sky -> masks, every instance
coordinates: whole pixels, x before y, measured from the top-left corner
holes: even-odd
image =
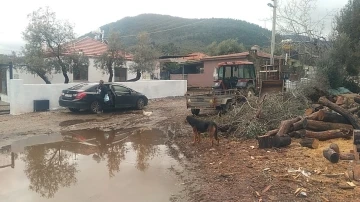
[[[272,14],[272,9],[266,5],[273,0],[225,0],[212,2],[208,1],[182,0],[177,3],[175,1],[153,0],[136,0],[124,1],[102,0],[98,1],[86,0],[10,0],[2,3],[2,9],[0,13],[0,53],[9,53],[12,51],[19,51],[24,44],[21,33],[25,29],[28,22],[27,15],[38,8],[47,6],[56,13],[58,19],[67,20],[74,25],[75,33],[79,36],[96,29],[102,25],[116,21],[128,16],[135,16],[144,13],[150,13],[163,14],[187,18],[228,18],[244,20],[256,24],[267,29],[271,29],[271,21],[264,20],[270,18]],[[335,14],[340,9],[345,6],[348,0],[317,0],[317,8],[313,15],[314,19],[322,18],[326,13],[331,12]],[[326,24],[325,31],[329,32],[331,28],[331,17],[325,18]],[[279,0],[280,5],[292,0]]]

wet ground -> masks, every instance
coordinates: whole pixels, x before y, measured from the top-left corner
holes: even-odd
[[[15,155],[12,169],[0,169],[0,193],[1,201],[21,202],[60,201],[90,201],[176,201],[182,199],[184,187],[177,173],[182,172],[181,162],[184,157],[175,145],[167,144],[167,137],[162,130],[148,128],[108,130],[93,129],[64,132],[58,134],[34,136],[13,142],[10,147],[4,147],[1,155],[4,164],[5,158],[11,165],[11,154]]]
[[[0,201],[31,201],[91,201],[187,201],[222,202],[291,201],[360,201],[360,183],[356,183],[357,188],[344,190],[338,186],[348,181],[341,174],[351,168],[352,161],[341,161],[335,165],[322,157],[322,150],[332,143],[337,143],[343,153],[352,149],[351,140],[336,139],[329,141],[321,142],[320,147],[313,150],[301,147],[298,140],[294,140],[289,147],[280,149],[257,149],[257,140],[242,140],[225,138],[226,134],[220,134],[220,146],[211,147],[209,139],[204,137],[199,145],[192,145],[191,127],[184,123],[185,116],[190,114],[183,98],[167,98],[169,99],[151,100],[145,111],[154,111],[150,117],[143,116],[141,111],[118,111],[95,115],[84,112],[73,114],[65,110],[51,112],[33,113],[18,116],[0,115]],[[305,189],[306,196],[296,195],[295,191],[300,188]],[[207,115],[201,112],[201,118],[207,119]],[[301,173],[312,173],[308,176]]]

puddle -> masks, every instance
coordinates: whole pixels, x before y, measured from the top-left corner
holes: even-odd
[[[97,119],[80,119],[76,120],[69,120],[61,122],[59,124],[60,127],[65,127],[78,124],[83,123],[95,121]]]
[[[68,132],[56,135],[50,135],[37,136],[14,142],[11,147],[7,146],[0,149],[0,194],[1,201],[21,202],[25,201],[30,202],[52,201],[56,202],[101,201],[169,201],[181,197],[184,187],[176,174],[184,171],[180,163],[184,157],[175,145],[165,145],[167,138],[159,129],[131,129],[106,130],[94,129]],[[1,168],[2,164],[10,166]]]

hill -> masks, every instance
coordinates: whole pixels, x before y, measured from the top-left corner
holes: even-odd
[[[110,30],[115,30],[120,32],[123,40],[122,43],[127,47],[131,49],[136,43],[136,36],[139,32],[144,31],[151,33],[151,38],[157,46],[163,46],[172,43],[179,48],[182,54],[199,51],[205,51],[208,45],[215,41],[219,42],[230,38],[235,39],[237,38],[239,43],[243,43],[248,48],[256,44],[260,46],[269,46],[270,43],[271,31],[260,27],[260,26],[246,22],[241,20],[213,18],[209,19],[191,19],[155,14],[143,14],[133,17],[126,17],[120,20],[102,26],[101,29],[105,31],[105,36],[110,33]]]

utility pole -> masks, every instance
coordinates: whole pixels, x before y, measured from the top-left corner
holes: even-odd
[[[270,3],[267,5],[273,8],[273,15],[272,30],[271,47],[271,52],[270,65],[274,65],[274,57],[275,43],[276,21],[276,14],[277,4],[277,0],[271,0],[275,3],[273,5]]]

